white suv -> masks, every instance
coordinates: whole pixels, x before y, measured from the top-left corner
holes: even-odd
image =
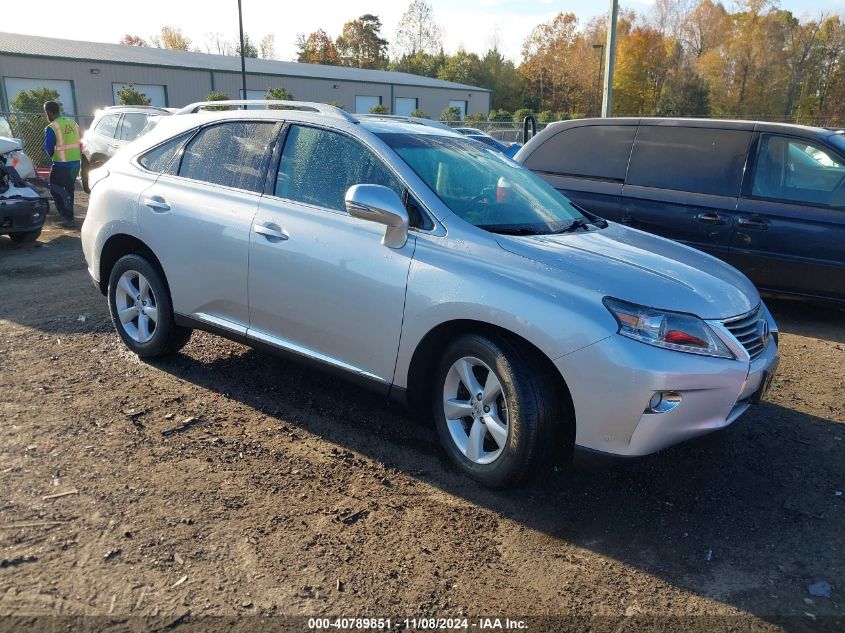
[[[116,330],[129,348],[144,358],[175,352],[186,343],[193,327],[311,361],[408,403],[413,411],[434,419],[447,454],[464,472],[488,486],[506,486],[579,447],[617,455],[642,455],[731,423],[765,393],[778,358],[776,327],[753,285],[732,267],[683,245],[602,220],[575,206],[530,171],[482,145],[453,132],[406,122],[355,117],[327,105],[277,102],[267,110],[199,111],[215,103],[194,105],[168,118],[91,174],[92,194],[81,237],[90,275],[108,299]]]

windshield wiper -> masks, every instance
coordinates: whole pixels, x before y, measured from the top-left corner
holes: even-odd
[[[508,235],[543,235],[548,234],[548,231],[542,230],[528,225],[524,226],[486,225],[476,225],[480,228],[492,233]]]
[[[589,223],[582,219],[578,218],[573,220],[566,226],[554,232],[556,234],[560,234],[564,233],[573,232],[577,230],[589,230]]]

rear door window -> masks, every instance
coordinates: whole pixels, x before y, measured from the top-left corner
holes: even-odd
[[[832,150],[805,140],[771,135],[766,135],[762,139],[754,175],[752,194],[756,197],[808,204],[845,207],[845,161]]]
[[[625,177],[632,146],[637,128],[635,125],[628,126],[612,125],[594,125],[568,128],[549,138],[527,157],[524,163],[530,170],[561,175],[582,177],[623,182]]]
[[[103,136],[110,138],[114,138],[120,119],[120,114],[104,115],[97,124],[93,131]]]
[[[275,122],[249,122],[236,121],[212,125],[201,130],[186,146],[178,172],[179,176],[214,184],[257,192],[262,188],[262,170],[269,143],[275,136],[276,126]]]
[[[738,198],[751,136],[749,131],[669,126],[656,126],[640,125],[633,148],[626,183],[630,185]]]
[[[142,167],[150,171],[158,173],[165,172],[169,172],[168,167],[172,162],[174,157],[185,141],[193,134],[193,129],[192,131],[184,133],[146,152],[138,160]]]
[[[139,135],[146,125],[147,121],[147,115],[142,113],[127,113],[123,117],[118,138],[127,141],[132,141]]]

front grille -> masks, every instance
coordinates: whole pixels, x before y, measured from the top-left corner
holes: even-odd
[[[760,356],[764,351],[769,341],[770,336],[768,330],[766,318],[760,305],[756,309],[746,314],[723,322],[727,330],[735,337],[748,353],[752,361]]]

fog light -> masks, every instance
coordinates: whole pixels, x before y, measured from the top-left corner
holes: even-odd
[[[677,392],[655,392],[649,400],[648,406],[644,409],[644,413],[649,414],[655,414],[664,413],[672,410],[678,406],[682,399],[681,394]]]
[[[41,216],[41,214],[37,212],[36,212],[32,214],[32,219],[35,220],[39,220]]]

